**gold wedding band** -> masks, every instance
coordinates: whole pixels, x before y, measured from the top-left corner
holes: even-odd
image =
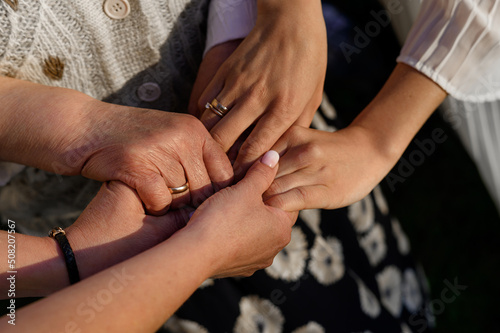
[[[178,187],[169,188],[170,193],[173,194],[177,194],[182,193],[188,190],[189,188],[189,182],[187,182],[183,185]]]
[[[207,102],[205,106],[206,109],[209,109],[217,115],[221,117],[221,118],[225,116],[225,114],[229,111],[228,108],[223,105],[222,105],[215,97],[211,103],[209,103]]]

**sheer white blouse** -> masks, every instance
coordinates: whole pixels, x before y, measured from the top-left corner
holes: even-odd
[[[460,100],[472,102],[482,102],[500,99],[500,1],[492,0],[423,0],[417,17],[407,37],[397,61],[405,63],[415,68],[433,80],[452,96]]]

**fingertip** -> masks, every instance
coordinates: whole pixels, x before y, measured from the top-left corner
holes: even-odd
[[[271,168],[275,168],[278,163],[280,156],[277,151],[272,150],[270,150],[264,154],[260,160],[260,162],[270,167]]]

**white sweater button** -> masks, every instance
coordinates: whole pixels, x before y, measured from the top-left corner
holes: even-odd
[[[128,1],[129,0],[105,0],[103,5],[103,9],[104,11],[107,16],[113,19],[122,19],[128,16],[130,12],[130,5]]]
[[[144,101],[145,102],[152,102],[156,100],[160,97],[161,93],[161,89],[159,85],[157,83],[151,82],[147,82],[143,84],[137,89],[137,94],[140,100]]]

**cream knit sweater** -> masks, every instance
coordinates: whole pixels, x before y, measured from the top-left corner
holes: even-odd
[[[4,0],[0,4],[0,74],[47,85],[65,87],[78,90],[98,99],[104,99],[111,96],[127,104],[140,104],[134,91],[122,91],[132,79],[156,82],[162,86],[162,100],[166,99],[164,106],[178,106],[172,101],[173,91],[177,91],[179,87],[174,88],[174,81],[182,81],[188,87],[195,77],[205,39],[204,34],[207,4],[201,0],[146,0],[142,1],[130,0],[130,14],[124,19],[112,19],[105,14],[102,0],[77,1],[73,0],[20,0],[16,11]],[[64,66],[62,77],[58,79],[45,74],[46,63],[51,58],[57,58]],[[127,99],[122,96],[117,96],[116,92],[126,93]],[[127,89],[138,88],[131,85]]]
[[[189,96],[201,58],[205,41],[206,21],[208,4],[206,0],[128,0],[131,12],[125,19],[113,19],[107,16],[103,9],[104,0],[0,0],[0,74],[46,85],[64,87],[81,91],[95,98],[119,104],[180,112],[185,112]],[[44,234],[55,225],[68,225],[74,221],[98,189],[99,183],[79,177],[62,177],[31,168],[27,168],[0,189],[0,219],[4,222],[8,218],[16,221],[21,230],[37,230]],[[144,102],[137,96],[137,88],[146,82],[155,82],[161,89],[161,96],[155,102]]]

